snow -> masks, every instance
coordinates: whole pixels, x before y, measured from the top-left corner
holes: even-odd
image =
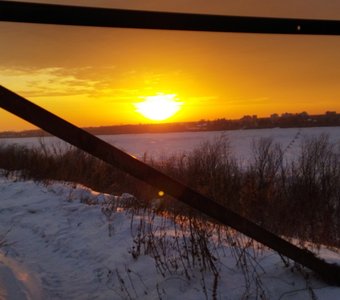
[[[190,277],[185,275],[181,259],[176,251],[184,251],[182,246],[176,249],[176,241],[181,244],[186,235],[185,231],[176,237],[176,231],[182,226],[178,222],[175,227],[172,220],[141,210],[123,209],[124,203],[138,200],[127,194],[116,196],[97,193],[81,185],[61,182],[39,183],[31,181],[22,181],[16,177],[8,178],[0,175],[0,299],[198,299],[213,299],[214,290],[216,299],[260,299],[261,291],[265,292],[266,299],[340,299],[340,288],[327,285],[306,269],[301,270],[291,262],[287,268],[275,252],[256,244],[248,248],[240,246],[248,242],[248,239],[229,230],[229,238],[240,244],[232,246],[226,241],[218,243],[217,229],[211,229],[211,250],[217,258],[215,265],[219,273],[217,289],[214,289],[214,278],[212,270],[201,271],[202,265],[186,267]],[[167,257],[160,252],[158,259],[152,251],[137,251],[140,229],[140,224],[145,224],[145,230],[150,227],[155,239],[166,243]],[[333,250],[321,248],[319,255],[334,262],[340,262],[340,254]]]

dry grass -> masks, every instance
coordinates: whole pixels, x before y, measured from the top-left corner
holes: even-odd
[[[299,154],[293,162],[285,162],[285,152],[279,144],[275,144],[271,139],[261,139],[253,143],[253,155],[252,160],[247,167],[242,167],[234,157],[227,138],[222,137],[212,142],[206,142],[190,153],[164,158],[161,162],[150,160],[146,162],[170,175],[231,209],[278,234],[334,246],[340,246],[340,167],[338,150],[325,134],[317,137],[302,140]],[[153,201],[157,196],[157,191],[149,186],[79,150],[70,147],[66,152],[53,148],[48,148],[43,143],[39,148],[29,149],[23,146],[0,145],[0,167],[8,172],[20,170],[23,177],[39,180],[61,180],[79,182],[95,190],[114,194],[128,192],[135,195],[145,207],[152,205],[160,211],[165,211],[175,213],[192,214],[188,208],[183,209],[183,205],[165,196],[159,201]]]

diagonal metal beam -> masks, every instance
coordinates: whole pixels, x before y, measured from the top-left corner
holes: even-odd
[[[0,107],[54,135],[115,167],[120,169],[176,198],[180,201],[190,206],[224,224],[231,227],[248,236],[289,258],[303,265],[316,272],[322,278],[326,281],[333,284],[340,285],[340,266],[328,263],[315,256],[313,253],[302,249],[292,244],[255,224],[214,201],[204,196],[185,185],[151,167],[89,133],[64,120],[24,98],[5,88],[0,85]]]
[[[279,34],[329,35],[340,35],[340,20],[323,20],[301,19],[256,17],[212,15],[183,13],[178,13],[147,11],[116,9],[88,7],[48,4],[44,4],[10,1],[0,1],[0,21],[19,22],[45,24],[87,26],[146,29],[186,30],[193,31],[225,32],[246,33]]]

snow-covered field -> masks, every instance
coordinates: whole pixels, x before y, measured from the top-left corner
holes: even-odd
[[[154,134],[133,134],[111,135],[103,135],[99,137],[136,157],[141,158],[145,153],[149,156],[155,158],[160,158],[167,155],[191,151],[205,141],[211,141],[219,137],[224,136],[228,138],[230,142],[232,150],[240,161],[247,161],[251,156],[251,146],[253,141],[263,137],[269,137],[282,145],[283,149],[290,145],[285,154],[287,159],[294,157],[298,150],[301,140],[306,137],[317,136],[323,133],[327,134],[332,142],[336,143],[340,142],[340,127],[317,127],[315,128],[279,128],[267,129],[245,130],[219,131],[211,132],[188,132],[176,133]],[[54,137],[46,137],[42,139],[33,138],[0,139],[0,143],[4,143],[9,144],[14,143],[34,147],[39,146],[40,141],[47,145],[56,145],[62,149],[66,147],[66,143]]]
[[[183,258],[175,256],[175,251],[169,251],[168,261],[163,263],[168,269],[156,264],[162,261],[157,259],[154,252],[142,253],[133,257],[132,252],[136,253],[134,246],[140,237],[138,229],[142,223],[144,213],[136,211],[132,213],[119,208],[119,203],[136,200],[128,195],[116,196],[100,194],[81,186],[57,182],[46,184],[38,183],[0,176],[0,299],[184,299],[255,299],[340,299],[340,288],[327,285],[305,270],[301,274],[291,261],[288,268],[278,255],[265,248],[256,246],[243,249],[242,243],[247,243],[243,236],[230,236],[235,242],[217,241],[216,232],[212,231],[210,249],[217,259],[215,263],[218,273],[218,285],[214,287],[214,273],[208,270],[201,272],[202,266],[198,265],[184,268]],[[169,248],[174,247],[174,223],[161,217],[146,215],[145,228],[152,226],[155,236],[163,234],[161,239],[168,242]],[[318,255],[334,262],[340,262],[340,254],[323,248]],[[110,205],[116,208],[111,214],[102,210]],[[260,298],[264,291],[266,297]],[[186,268],[190,276],[184,273]]]

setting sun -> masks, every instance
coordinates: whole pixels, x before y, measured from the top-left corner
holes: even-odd
[[[143,102],[135,103],[136,111],[141,114],[145,117],[151,120],[156,121],[162,121],[168,119],[179,111],[182,103],[177,100],[175,94],[159,94],[154,96],[147,96],[142,98],[146,99]]]

